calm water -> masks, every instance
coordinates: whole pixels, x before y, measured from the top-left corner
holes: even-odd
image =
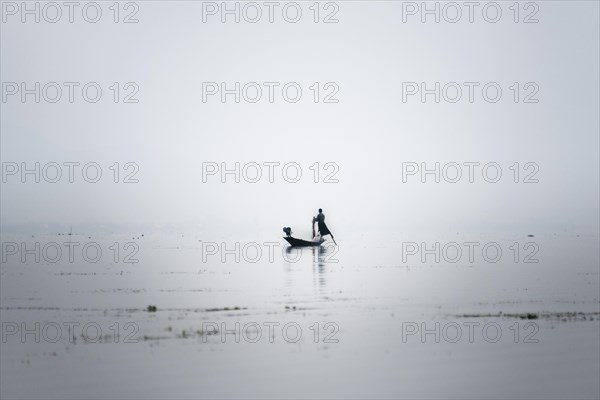
[[[2,367],[2,397],[80,398],[85,397],[285,397],[423,397],[433,398],[564,397],[599,397],[599,298],[598,237],[570,232],[551,232],[530,237],[525,234],[424,236],[336,237],[339,247],[289,249],[279,235],[252,241],[237,237],[215,238],[212,243],[194,234],[64,235],[5,236],[1,275]],[[40,262],[35,262],[35,250],[20,260],[23,242],[31,251],[38,242]],[[48,262],[57,257],[55,241],[64,253],[55,263]],[[68,258],[68,241],[74,249],[72,264]],[[430,252],[422,260],[423,242]],[[8,242],[15,242],[17,250],[7,247]],[[103,254],[93,263],[98,248]],[[470,261],[468,244],[473,243]]]

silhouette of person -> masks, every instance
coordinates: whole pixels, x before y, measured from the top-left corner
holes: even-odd
[[[318,209],[319,213],[316,217],[313,217],[313,227],[315,222],[317,222],[318,227],[318,231],[321,236],[322,237],[326,235],[331,235],[331,233],[327,227],[325,223],[325,216],[322,211],[322,209]]]

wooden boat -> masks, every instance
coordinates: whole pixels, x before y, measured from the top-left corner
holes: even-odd
[[[284,237],[284,238],[291,246],[298,247],[317,246],[321,245],[324,241],[323,237],[318,241],[307,241],[289,236],[290,237]]]

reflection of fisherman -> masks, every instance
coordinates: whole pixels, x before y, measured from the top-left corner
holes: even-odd
[[[327,227],[325,223],[325,216],[322,212],[322,209],[318,209],[319,213],[316,217],[313,218],[313,228],[316,221],[318,224],[318,231],[321,236],[322,237],[326,235],[331,235],[331,233]]]

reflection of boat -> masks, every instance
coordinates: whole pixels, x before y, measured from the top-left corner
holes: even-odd
[[[319,241],[307,241],[300,239],[294,238],[290,236],[284,238],[291,246],[300,247],[314,246],[318,246],[324,242],[324,239],[321,238]]]

